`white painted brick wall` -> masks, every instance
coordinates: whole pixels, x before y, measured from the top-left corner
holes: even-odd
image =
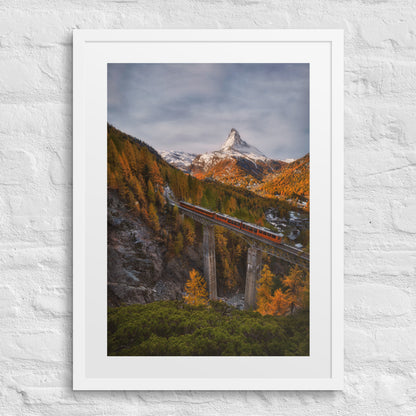
[[[258,1],[254,0],[88,1],[4,0],[0,4],[0,305],[0,415],[7,415],[228,415],[416,415],[416,59],[416,3],[412,0],[358,0]],[[72,67],[72,32],[73,28],[343,28],[345,32],[345,155],[346,241],[345,324],[346,386],[343,392],[74,392],[71,388],[71,233]]]

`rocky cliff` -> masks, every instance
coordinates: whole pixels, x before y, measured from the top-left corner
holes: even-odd
[[[166,246],[143,221],[140,217],[131,213],[126,205],[119,197],[118,192],[109,190],[108,200],[108,306],[118,306],[123,303],[128,304],[147,303],[159,300],[182,299],[184,285],[192,268],[202,271],[202,247],[198,244],[185,248],[182,256],[173,257],[168,255]],[[160,216],[161,223],[165,222],[165,218]]]

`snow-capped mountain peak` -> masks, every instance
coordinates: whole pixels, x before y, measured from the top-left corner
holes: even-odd
[[[260,150],[244,141],[236,129],[232,128],[231,131],[223,145],[219,151],[213,153],[220,153],[231,156],[242,156],[254,160],[266,160],[268,159]]]
[[[275,169],[280,167],[280,162],[267,158],[260,150],[244,141],[241,137],[237,130],[232,128],[226,140],[220,149],[212,152],[208,152],[197,156],[192,163],[190,168],[191,174],[200,179],[211,178],[227,183],[231,183],[238,186],[251,185],[262,178],[265,174],[272,173]]]
[[[232,128],[227,138],[219,150],[212,151],[197,155],[190,153],[178,151],[158,151],[165,161],[187,173],[199,179],[209,179],[249,189],[263,179],[267,175],[274,173],[281,168],[282,162],[268,158],[259,150],[242,139],[236,128]]]
[[[246,142],[242,140],[240,135],[236,129],[232,128],[230,133],[228,137],[221,148],[221,150],[228,150],[232,148],[244,147],[248,146]]]

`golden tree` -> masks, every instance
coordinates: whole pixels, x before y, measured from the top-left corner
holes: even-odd
[[[116,166],[119,160],[119,155],[116,147],[113,141],[114,140],[109,139],[108,142],[108,147],[107,160],[110,166],[113,168]]]
[[[118,158],[118,166],[120,167],[123,174],[123,176],[125,179],[129,179],[130,178],[132,174],[128,160],[124,152],[121,154],[117,154]]]
[[[287,294],[281,291],[283,290],[279,289],[276,289],[271,299],[269,307],[269,313],[273,315],[283,315],[287,313],[289,311],[290,307],[291,301]]]
[[[149,221],[152,228],[157,232],[161,231],[160,230],[160,225],[159,220],[155,206],[152,204],[150,204],[149,207],[148,216],[149,214]]]
[[[270,306],[272,298],[272,294],[273,278],[274,276],[270,270],[269,266],[266,264],[263,268],[261,273],[261,277],[258,282],[257,287],[257,311],[263,315],[270,314]]]
[[[112,189],[117,189],[118,187],[118,186],[115,173],[112,171],[111,170],[110,166],[108,166],[107,171],[107,183],[109,188]]]
[[[282,281],[283,285],[287,287],[287,292],[291,302],[297,306],[301,306],[301,295],[303,291],[305,284],[305,276],[303,270],[297,265],[291,269],[288,275],[284,277]]]
[[[153,183],[157,185],[158,187],[162,187],[163,185],[163,179],[160,170],[156,161],[157,160],[154,160],[151,165],[150,168],[150,176],[152,179]]]
[[[137,164],[136,153],[137,149],[130,141],[126,141],[124,145],[123,152],[124,157],[125,157],[128,162],[130,169],[134,171],[135,172],[137,172]]]
[[[147,198],[151,203],[155,203],[155,191],[154,187],[152,183],[149,178],[147,185]]]
[[[186,283],[185,288],[185,293],[184,299],[186,303],[192,305],[196,306],[205,305],[208,303],[208,294],[206,282],[204,278],[194,269],[189,272],[190,277]]]

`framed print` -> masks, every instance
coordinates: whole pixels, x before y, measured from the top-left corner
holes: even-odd
[[[337,30],[142,30],[124,31],[78,30],[74,32],[74,68],[73,129],[74,135],[73,262],[74,278],[73,307],[73,388],[79,390],[339,390],[343,385],[343,33]]]

